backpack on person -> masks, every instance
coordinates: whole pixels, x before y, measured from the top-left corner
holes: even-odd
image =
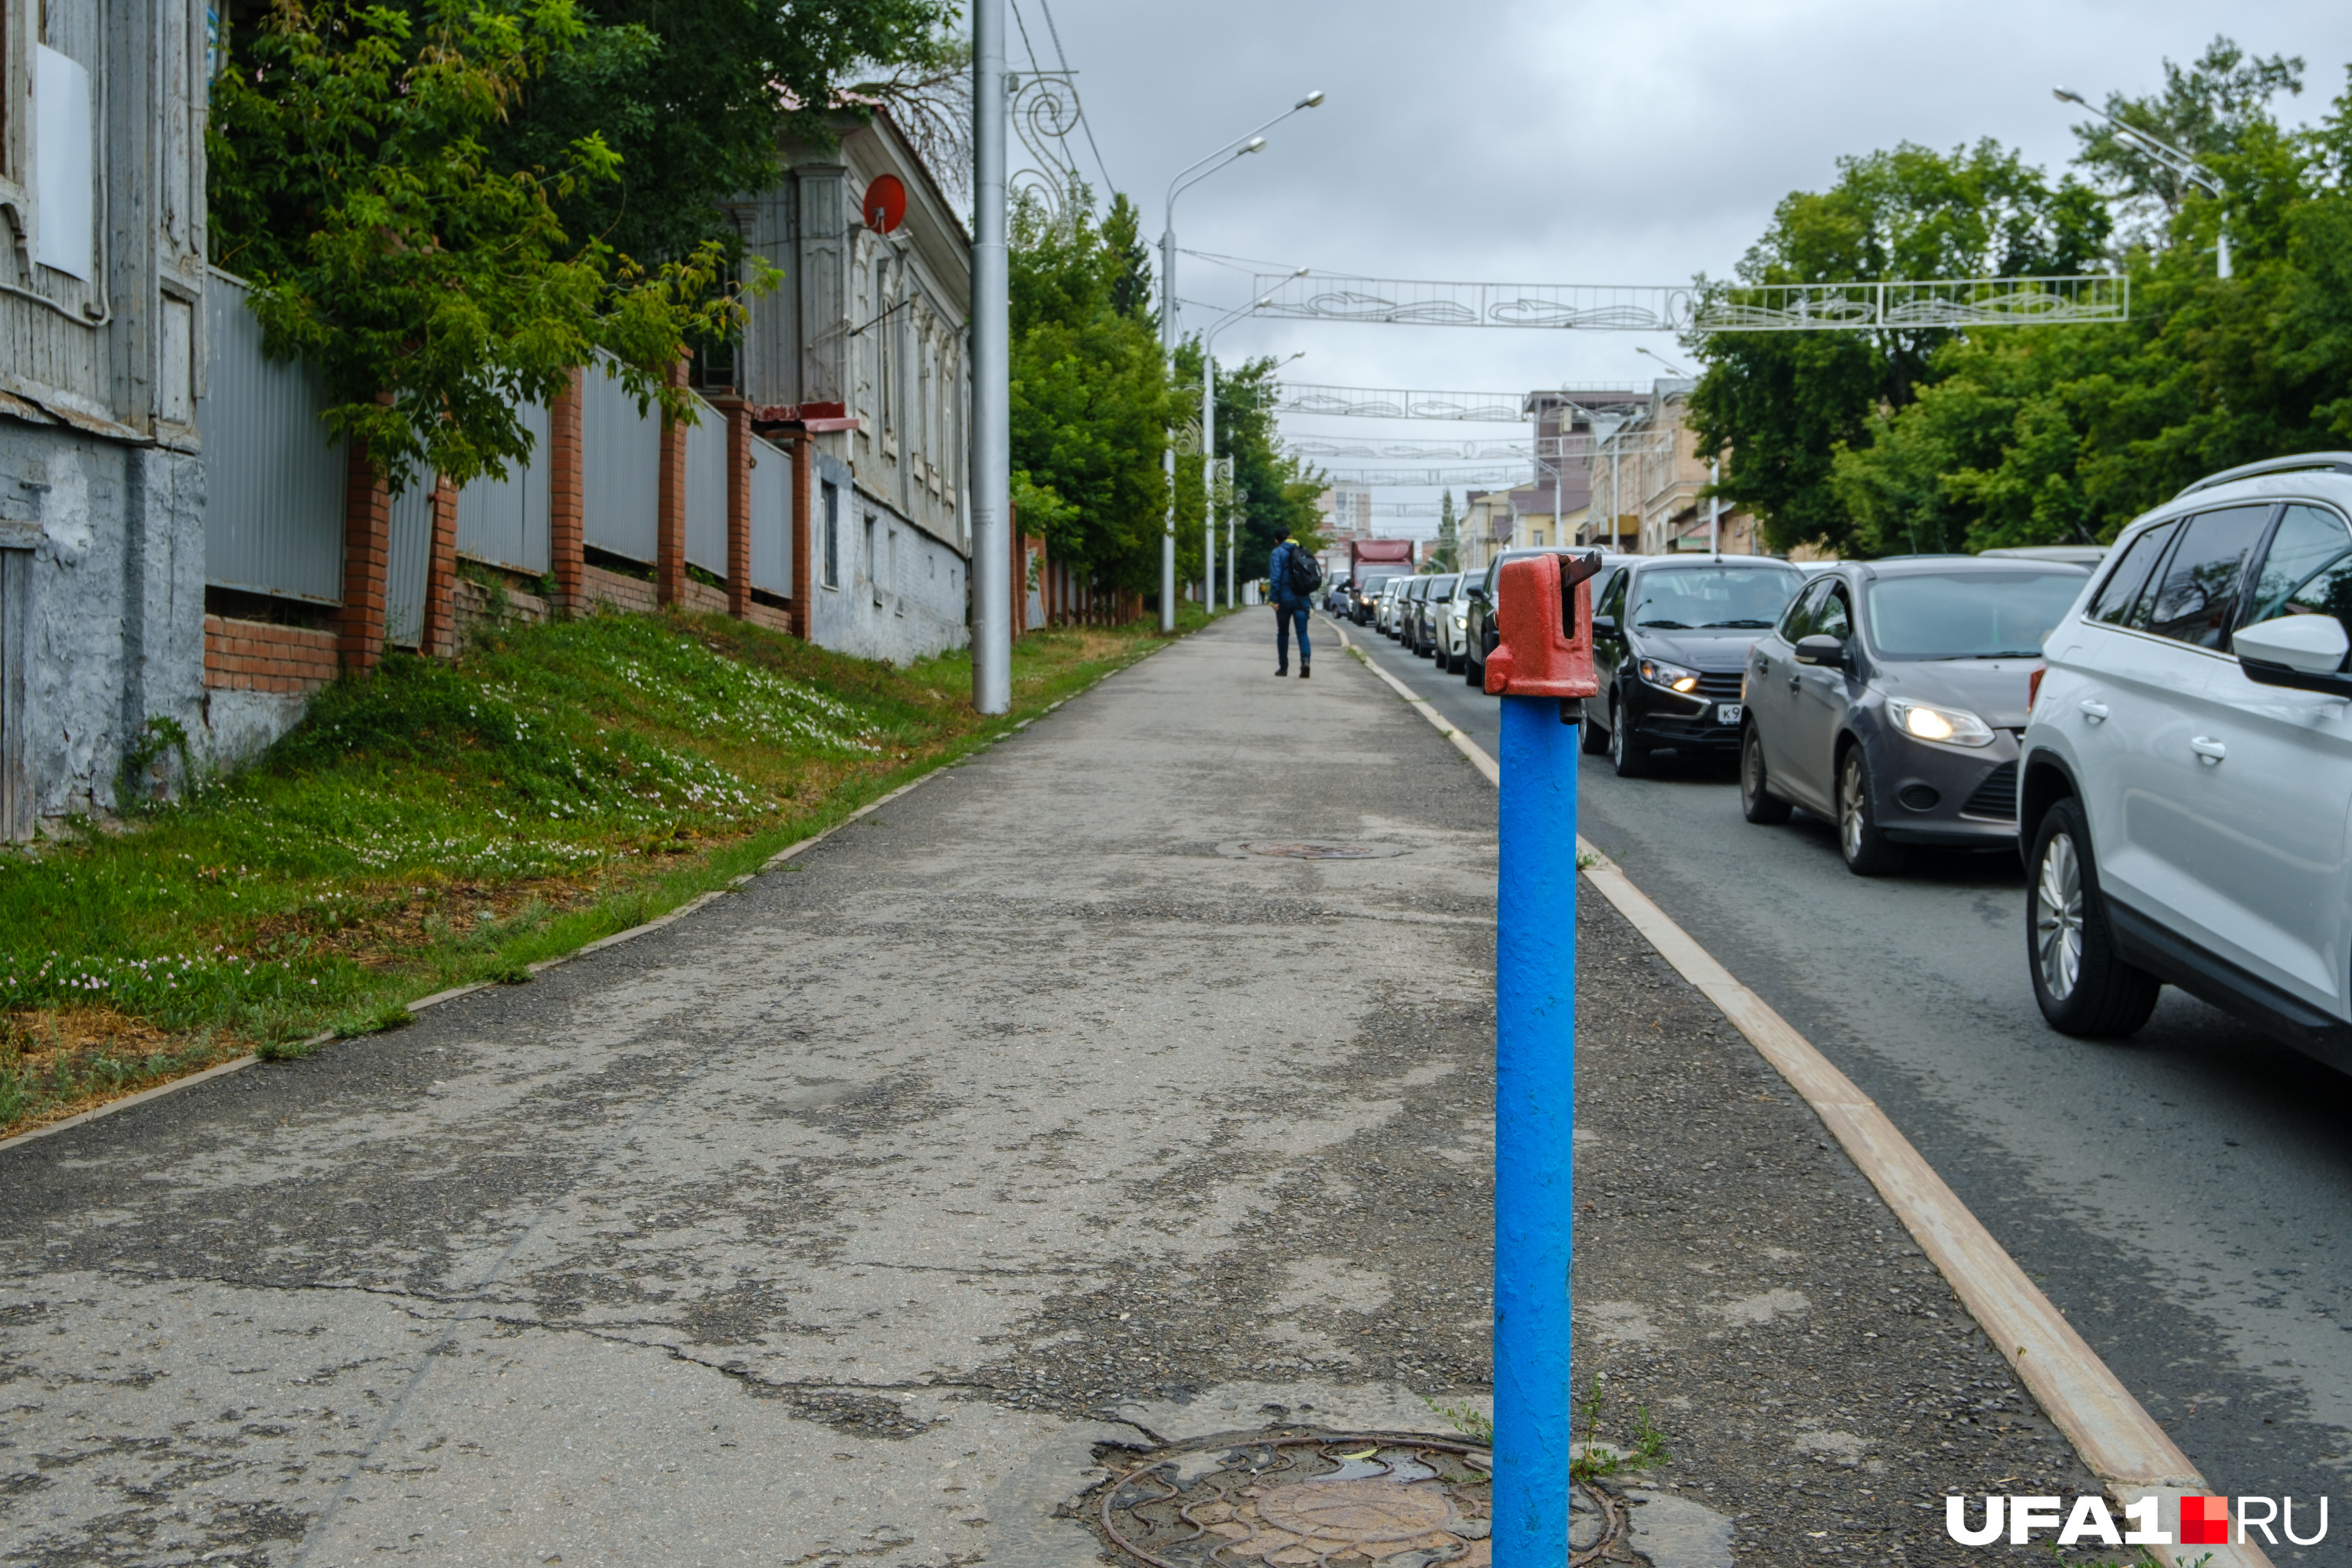
[[[1285,564],[1285,577],[1289,597],[1302,600],[1308,599],[1323,584],[1324,574],[1319,563],[1294,542],[1289,547],[1289,553]]]

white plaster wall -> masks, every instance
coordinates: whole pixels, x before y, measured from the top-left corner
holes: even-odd
[[[831,457],[819,453],[817,480],[837,484],[842,499],[842,572],[837,589],[823,584],[821,537],[814,541],[812,641],[838,651],[901,664],[968,644],[969,564],[961,552],[920,529],[888,504],[853,484],[848,468]],[[889,538],[895,531],[898,542],[897,574],[891,578]],[[874,519],[872,557],[867,556],[867,517]]]
[[[113,810],[121,754],[152,715],[174,718],[203,745],[203,485],[202,462],[189,454],[119,445],[64,429],[0,418],[0,484],[12,524],[37,527],[26,601],[24,737],[26,773],[35,815],[45,817]]]

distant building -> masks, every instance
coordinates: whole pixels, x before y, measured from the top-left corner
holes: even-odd
[[[1322,519],[1318,530],[1327,541],[1340,542],[1372,536],[1372,490],[1364,487],[1339,485],[1323,490],[1315,502]]]
[[[1595,500],[1580,531],[1580,541],[1643,554],[1708,550],[1710,540],[1710,506],[1699,494],[1710,483],[1709,466],[1697,453],[1696,437],[1685,419],[1687,398],[1696,383],[1686,378],[1660,378],[1633,413],[1586,460],[1586,488]],[[1714,524],[1715,546],[1725,553],[1756,553],[1762,550],[1752,515],[1725,508]]]

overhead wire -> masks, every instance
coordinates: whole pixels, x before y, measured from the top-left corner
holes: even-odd
[[[1082,98],[1079,98],[1078,118],[1105,183],[1106,189],[1115,193],[1118,187],[1109,175],[1092,132],[1090,121],[1086,114]],[[1050,0],[1038,0],[1062,69],[1068,73],[1070,69],[1050,7]]]
[[[1077,106],[1077,121],[1086,135],[1107,189],[1116,194],[1117,187],[1110,176],[1094,137],[1082,98],[1072,87],[1072,96]],[[1042,73],[1043,68],[1034,47],[1018,0],[1011,0],[1011,7],[1034,73]],[[1070,68],[1046,0],[1037,0],[1044,14],[1061,72],[1066,76],[1075,75]]]

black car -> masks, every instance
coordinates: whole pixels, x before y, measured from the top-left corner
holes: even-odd
[[[1752,645],[1773,627],[1807,580],[1799,569],[1775,558],[1707,555],[1642,557],[1622,563],[1604,575],[1594,600],[1591,630],[1600,694],[1585,700],[1581,743],[1588,753],[1606,750],[1621,777],[1640,774],[1654,750],[1670,748],[1681,756],[1734,757],[1741,744],[1743,671]]]
[[[1875,876],[1899,869],[1909,844],[2014,850],[2018,834],[2018,757],[2043,639],[2068,614],[2089,575],[2082,565],[2062,562],[1943,555],[1840,563],[1815,578],[1750,654],[1739,784],[1744,814],[1752,824],[1782,823],[1796,805],[1834,823],[1844,863],[1856,875]]]

